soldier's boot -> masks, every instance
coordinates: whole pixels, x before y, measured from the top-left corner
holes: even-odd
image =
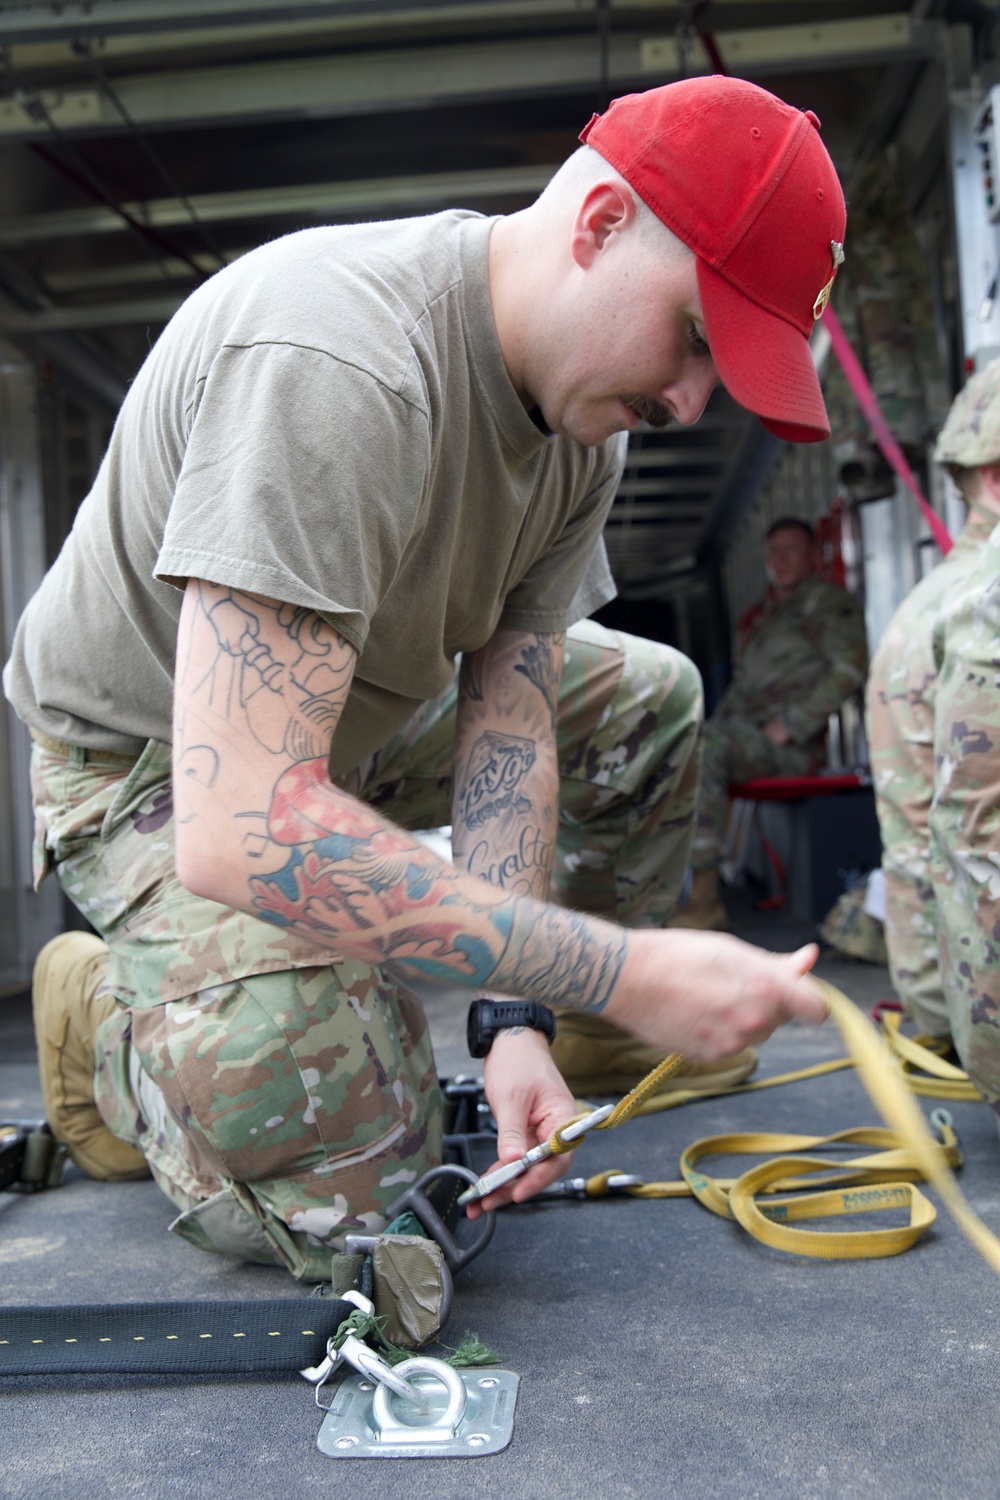
[[[729,918],[722,900],[719,872],[716,867],[705,867],[693,870],[692,887],[690,897],[685,907],[673,916],[667,925],[676,928],[723,931],[729,931]]]
[[[664,1059],[664,1051],[643,1043],[599,1016],[559,1008],[555,1010],[556,1031],[551,1054],[569,1089],[580,1098],[592,1094],[627,1093]],[[683,1068],[661,1085],[661,1092],[691,1089],[708,1090],[739,1084],[755,1070],[757,1059],[754,1049],[746,1048],[733,1056],[708,1063],[686,1062]]]
[[[94,1092],[97,1033],[101,1024],[117,1006],[112,994],[96,995],[108,968],[108,948],[97,936],[81,932],[69,932],[52,939],[39,953],[33,972],[32,1003],[45,1114],[55,1138],[66,1145],[73,1161],[93,1178],[110,1181],[135,1179],[151,1175],[143,1154],[112,1134],[96,1109]]]

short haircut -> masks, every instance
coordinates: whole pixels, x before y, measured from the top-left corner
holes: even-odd
[[[771,523],[765,534],[765,540],[769,540],[773,534],[780,530],[795,528],[801,530],[811,542],[815,542],[815,534],[810,524],[798,516],[786,516],[777,519]]]
[[[694,252],[678,238],[646,203],[634,187],[593,148],[585,145],[577,148],[555,173],[540,196],[550,203],[576,203],[590,187],[600,180],[616,180],[631,194],[636,206],[636,223],[643,240],[675,259],[693,258]]]

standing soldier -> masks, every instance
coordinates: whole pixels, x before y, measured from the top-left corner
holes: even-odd
[[[932,876],[932,845],[929,822],[935,779],[934,729],[942,616],[960,596],[1000,515],[993,477],[1000,457],[1000,361],[993,362],[971,379],[955,401],[939,437],[934,458],[947,466],[970,511],[960,538],[945,560],[911,591],[892,618],[874,656],[866,695],[866,724],[882,842],[886,900],[885,934],[893,983],[907,1014],[927,1035],[948,1036],[950,1025],[938,958],[938,913]]]
[[[941,981],[953,1042],[965,1069],[992,1109],[1000,1114],[1000,817],[1000,532],[995,526],[964,582],[944,604],[935,634],[935,655],[939,671],[934,717],[935,788],[929,816],[932,845],[931,874],[937,908]],[[996,363],[978,375],[962,408],[966,416],[950,444],[939,443],[939,457],[977,469],[977,497],[1000,515],[1000,374]]]

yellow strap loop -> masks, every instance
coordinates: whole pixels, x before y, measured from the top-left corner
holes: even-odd
[[[854,1066],[853,1058],[845,1057],[830,1060],[801,1069],[753,1082],[720,1087],[677,1090],[657,1095],[646,1095],[644,1101],[634,1112],[642,1115],[660,1112],[703,1099],[755,1092],[794,1082],[812,1079]]]
[[[847,1051],[853,1057],[866,1090],[884,1120],[902,1135],[908,1148],[913,1151],[923,1176],[938,1192],[963,1232],[991,1267],[1000,1275],[1000,1241],[970,1209],[944,1158],[941,1148],[931,1139],[924,1117],[898,1070],[886,1065],[884,1045],[870,1022],[841,992],[824,981],[816,980],[821,992],[839,1029]]]
[[[983,1097],[964,1071],[939,1054],[948,1046],[944,1040],[922,1035],[910,1039],[901,1032],[902,1015],[897,1012],[882,1012],[882,1034],[888,1048],[900,1061],[902,1070],[911,1089],[921,1096],[958,1102],[981,1102]]]
[[[961,1162],[953,1132],[942,1147],[931,1136],[911,1090],[924,1082],[914,1083],[913,1068],[921,1067],[933,1086],[962,1087],[969,1083],[961,1071],[935,1054],[924,1038],[915,1044],[900,1034],[898,1023],[886,1029],[900,1045],[893,1054],[868,1020],[846,996],[824,980],[814,980],[839,1030],[848,1058],[755,1085],[743,1085],[710,1092],[728,1095],[854,1064],[874,1105],[890,1129],[844,1131],[827,1138],[758,1134],[726,1135],[695,1142],[681,1158],[685,1184],[644,1184],[624,1190],[634,1196],[679,1196],[690,1191],[721,1217],[734,1218],[758,1239],[782,1249],[822,1258],[850,1258],[894,1255],[909,1247],[935,1220],[935,1209],[909,1179],[919,1176],[935,1187],[958,1225],[990,1266],[1000,1275],[1000,1241],[970,1209],[950,1169]],[[632,1116],[707,1095],[705,1090],[655,1097],[656,1088],[682,1065],[682,1059],[672,1054],[635,1087],[598,1128],[610,1129]],[[845,1233],[802,1231],[789,1227],[789,1220],[865,1212],[904,1205],[910,1208],[910,1223],[900,1228]],[[701,1155],[757,1153],[770,1150],[784,1153],[732,1180],[712,1179],[694,1169]],[[810,1151],[833,1142],[878,1145],[881,1154],[847,1162],[787,1155],[788,1151]],[[777,1203],[757,1204],[757,1195],[790,1190],[802,1176],[824,1172],[817,1191]],[[592,1197],[608,1192],[607,1173],[590,1179],[586,1189]]]

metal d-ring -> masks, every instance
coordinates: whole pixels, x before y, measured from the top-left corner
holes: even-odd
[[[390,1401],[390,1392],[385,1384],[379,1384],[374,1394],[372,1405],[372,1420],[378,1431],[379,1441],[391,1444],[446,1442],[452,1440],[465,1412],[467,1397],[465,1385],[456,1370],[441,1360],[425,1356],[416,1356],[395,1367],[395,1373],[405,1381],[423,1372],[444,1385],[448,1395],[448,1401],[444,1410],[432,1425],[423,1426],[406,1422],[394,1410]]]

